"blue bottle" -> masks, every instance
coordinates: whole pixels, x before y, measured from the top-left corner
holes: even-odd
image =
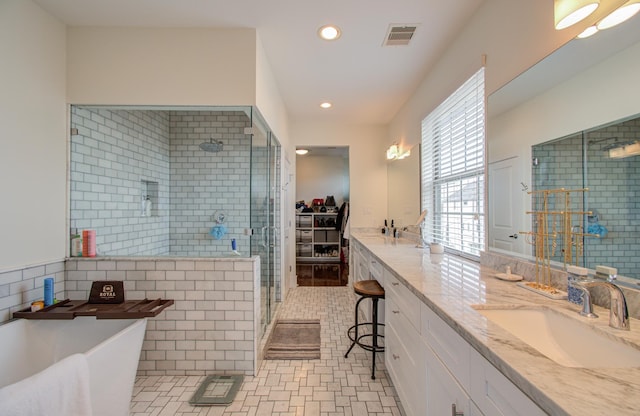
[[[45,307],[52,305],[54,300],[54,278],[50,277],[44,279],[44,303]]]

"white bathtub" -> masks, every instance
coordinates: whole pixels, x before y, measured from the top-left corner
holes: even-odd
[[[134,382],[146,326],[146,319],[130,320],[98,320],[93,317],[78,317],[72,320],[31,320],[19,319],[0,325],[0,388],[14,383],[40,372],[54,363],[74,353],[84,353],[87,359],[89,370],[91,404],[94,416],[128,416]]]

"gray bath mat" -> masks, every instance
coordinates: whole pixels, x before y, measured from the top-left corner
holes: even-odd
[[[227,405],[232,403],[243,382],[243,375],[213,375],[207,377],[202,383],[189,401],[190,404],[194,406],[219,405]]]
[[[320,359],[320,320],[277,320],[274,325],[274,328],[265,348],[264,358],[273,360],[278,359],[283,360]]]

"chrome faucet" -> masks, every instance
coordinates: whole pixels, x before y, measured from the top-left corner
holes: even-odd
[[[573,285],[579,288],[583,291],[583,308],[580,314],[589,317],[596,318],[597,316],[593,311],[592,302],[589,290],[590,287],[601,286],[607,287],[611,298],[610,307],[609,326],[617,329],[626,330],[630,330],[630,325],[626,300],[622,291],[618,286],[608,281],[592,280],[573,281]]]

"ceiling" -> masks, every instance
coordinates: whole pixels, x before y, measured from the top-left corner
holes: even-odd
[[[429,69],[446,49],[484,0],[326,0],[314,2],[301,0],[33,0],[69,26],[226,27],[256,28],[291,120],[349,121],[353,123],[386,124],[392,119],[426,75]],[[392,25],[419,25],[408,46],[382,46],[388,29]],[[332,23],[340,27],[343,35],[335,42],[322,41],[317,35],[318,27]],[[333,108],[324,111],[318,106],[323,101],[333,102]]]

